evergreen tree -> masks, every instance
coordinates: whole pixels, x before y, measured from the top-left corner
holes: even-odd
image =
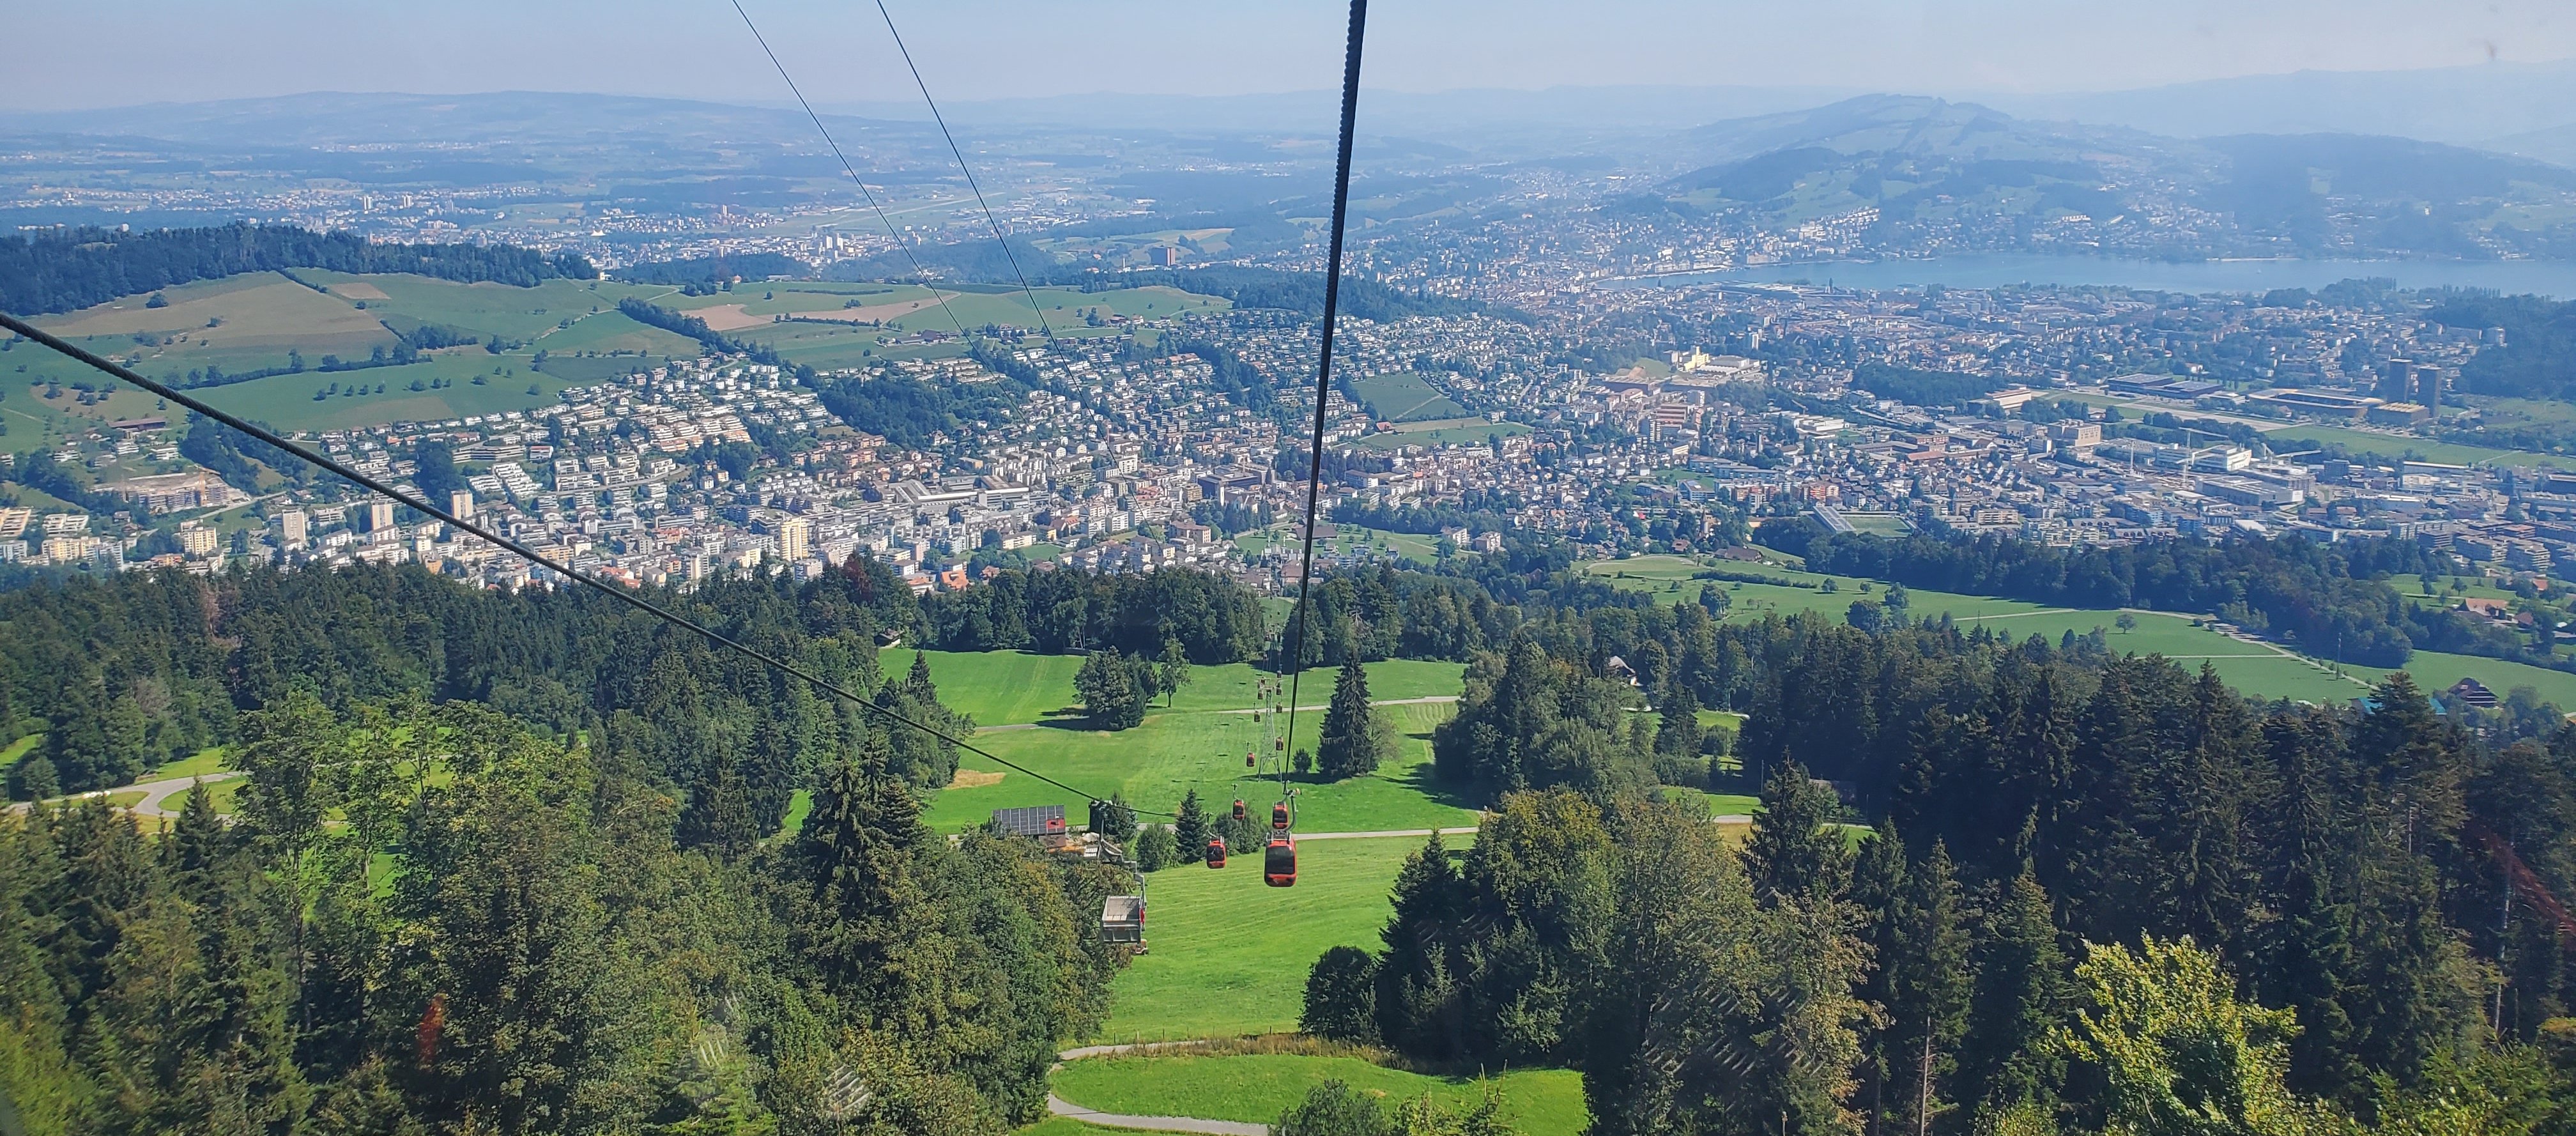
[[[1356,659],[1349,659],[1341,666],[1319,736],[1316,754],[1318,773],[1327,780],[1339,780],[1374,772],[1384,757],[1370,699],[1365,673]]]
[[[1863,936],[1876,963],[1857,995],[1886,1014],[1897,1003],[1896,984],[1899,951],[1908,927],[1908,904],[1911,892],[1905,851],[1892,817],[1883,820],[1860,849],[1854,867],[1851,899],[1863,922]],[[1900,1033],[1885,1022],[1869,1036],[1866,1059],[1859,1070],[1862,1099],[1874,1131],[1887,1122],[1899,1101],[1891,1099],[1891,1081],[1900,1066],[1892,1047],[1899,1044]]]
[[[1376,1011],[1379,1037],[1402,1052],[1434,1060],[1447,1060],[1467,1051],[1463,998],[1454,975],[1463,949],[1470,896],[1436,829],[1424,846],[1406,858],[1392,892],[1393,914],[1380,935],[1386,949],[1377,973]]]
[[[1999,907],[1988,916],[1976,954],[1975,993],[1960,1061],[1959,1099],[1983,1108],[2005,1109],[2020,1101],[2051,1099],[2064,1079],[2064,1061],[2049,1040],[2072,1011],[2074,997],[2065,956],[2059,946],[2048,894],[2027,870],[2006,886]]]
[[[1881,961],[1892,973],[1887,1050],[1890,1071],[1888,1115],[1896,1130],[1924,1133],[1955,1106],[1951,1083],[1957,1069],[1957,1050],[1966,1033],[1973,977],[1959,885],[1945,847],[1937,842],[1911,874],[1910,891],[1894,950]]]
[[[1187,791],[1177,812],[1172,834],[1177,845],[1178,863],[1199,863],[1205,860],[1208,846],[1214,834],[1198,800],[1195,787]]]
[[[835,762],[816,791],[798,841],[797,854],[814,898],[817,921],[806,949],[813,962],[839,986],[878,1005],[894,995],[891,987],[905,980],[897,960],[922,944],[927,897],[916,869],[917,852],[930,833],[918,822],[919,806],[908,789],[886,769],[889,754],[881,733],[871,733],[856,758]]]
[[[1811,780],[1804,767],[1792,762],[1777,764],[1763,787],[1761,811],[1756,815],[1744,854],[1756,892],[1768,901],[1796,897],[1835,897],[1847,886],[1852,859],[1833,821],[1837,806],[1832,790]]]
[[[1657,753],[1675,755],[1686,755],[1699,753],[1702,732],[1697,718],[1698,702],[1688,685],[1677,682],[1668,685],[1661,699],[1659,723],[1654,745]]]

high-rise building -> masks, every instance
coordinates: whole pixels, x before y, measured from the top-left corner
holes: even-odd
[[[792,564],[808,558],[811,530],[810,522],[805,517],[791,516],[781,520],[778,532],[781,558]]]
[[[309,538],[309,515],[301,510],[289,510],[270,516],[270,526],[279,546],[288,549],[299,548],[305,545]]]
[[[368,532],[381,532],[394,527],[395,507],[393,501],[375,500],[368,504],[365,516],[365,527]]]
[[[448,509],[450,514],[461,520],[471,520],[474,515],[474,496],[470,490],[454,490],[449,494]]]

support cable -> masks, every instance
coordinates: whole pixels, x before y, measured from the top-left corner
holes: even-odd
[[[1324,286],[1321,340],[1300,572],[1299,594],[1292,621],[1288,735],[1292,748],[1308,616],[1320,485],[1320,474],[1340,280],[1342,272],[1356,106],[1359,89],[1367,0],[1351,0],[1342,90],[1338,151],[1327,270]],[[1288,796],[1288,767],[1283,761],[1279,774],[1283,801]]]
[[[800,105],[805,111],[848,176],[861,192],[924,285],[929,288],[942,313],[949,317],[961,340],[968,338],[962,323],[947,304],[945,295],[922,266],[909,243],[905,241],[892,223],[890,217],[868,188],[840,147],[746,11],[739,0],[733,0],[733,5]]]
[[[998,222],[959,146],[929,91],[883,0],[877,0],[877,5],[889,31],[949,147],[956,159],[988,222],[988,226],[1004,254],[1049,342],[1054,343],[1055,336],[1029,283],[1008,243]]]
[[[494,545],[535,566],[546,569],[670,624],[697,634],[716,645],[805,682],[825,694],[856,703],[863,710],[900,725],[919,730],[1001,766],[1089,800],[1103,799],[983,750],[972,743],[881,706],[801,666],[748,645],[605,580],[553,560],[521,542],[469,521],[395,486],[62,339],[15,316],[0,311],[0,327],[256,439],[310,464]]]

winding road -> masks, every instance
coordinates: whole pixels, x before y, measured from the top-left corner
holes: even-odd
[[[200,782],[210,785],[244,776],[240,771],[218,771],[184,778],[174,778],[133,784],[51,799],[58,804],[142,790],[145,795],[128,808],[137,816],[176,820],[177,812],[163,807],[171,797],[185,792]],[[27,801],[8,806],[11,812],[23,812],[32,807]]]

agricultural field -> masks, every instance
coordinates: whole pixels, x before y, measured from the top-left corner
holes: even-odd
[[[1467,409],[1445,395],[1424,376],[1416,372],[1405,371],[1343,379],[1343,388],[1354,400],[1366,406],[1375,419],[1394,422],[1442,420],[1469,417]]]
[[[1523,1136],[1578,1136],[1588,1123],[1579,1072],[1553,1069],[1508,1071],[1486,1081],[1462,1077],[1433,1077],[1376,1064],[1359,1055],[1337,1056],[1283,1053],[1171,1054],[1091,1058],[1066,1064],[1054,1077],[1053,1088],[1065,1100],[1103,1111],[1137,1115],[1183,1116],[1255,1123],[1272,1122],[1325,1080],[1339,1080],[1387,1105],[1429,1094],[1449,1109],[1478,1102],[1489,1086],[1503,1094],[1502,1119]]]
[[[672,286],[553,279],[529,288],[401,275],[298,271],[247,274],[163,289],[161,308],[142,294],[38,321],[50,330],[162,380],[180,382],[210,366],[231,374],[290,367],[299,357],[306,370],[192,391],[224,409],[291,431],[350,429],[402,421],[431,421],[552,405],[563,387],[588,384],[701,352],[695,340],[637,322],[615,310],[629,296],[693,313],[728,335],[773,346],[792,361],[824,368],[860,366],[896,357],[957,354],[962,344],[884,348],[879,340],[952,326],[948,312],[971,329],[994,323],[1033,325],[1029,301],[1016,290],[977,285],[940,290],[907,285],[777,282],[691,298]],[[83,389],[105,384],[94,371],[39,349],[15,345],[0,357],[0,419],[13,452],[47,448],[112,420],[168,413],[152,396],[128,389],[98,397]],[[1039,302],[1060,334],[1085,334],[1088,315],[1146,318],[1225,308],[1221,299],[1159,287],[1092,293],[1060,288],[1038,290]],[[323,372],[324,356],[359,362],[425,325],[478,339],[476,345],[424,352],[418,363]],[[770,322],[779,315],[874,320],[871,326]],[[139,467],[108,472],[120,477],[165,470]]]
[[[1254,1035],[1294,1030],[1301,1008],[1306,977],[1313,961],[1333,945],[1380,947],[1379,932],[1392,913],[1390,892],[1404,859],[1426,843],[1421,837],[1301,841],[1298,884],[1286,889],[1265,886],[1256,857],[1232,857],[1222,871],[1188,863],[1146,876],[1148,948],[1117,978],[1111,1015],[1094,1041],[1108,1043]],[[1473,844],[1471,830],[1442,838],[1454,856]],[[1103,1110],[1108,1102],[1070,1097]]]
[[[2020,640],[2036,635],[2054,643],[2070,631],[2080,636],[2101,627],[2113,649],[2124,653],[2161,654],[2195,670],[2205,660],[2232,686],[2257,697],[2336,703],[2363,692],[2362,686],[2317,662],[2267,643],[2234,638],[2202,625],[2205,618],[2141,610],[2130,611],[2136,628],[2125,631],[2116,628],[2121,611],[2102,609],[2052,608],[2020,601],[1909,589],[1909,613],[1916,619],[1947,614],[1964,628],[1981,623]],[[1614,585],[1658,592],[1665,602],[1696,602],[1702,587],[1721,588],[1729,598],[1728,620],[1745,620],[1804,611],[1841,619],[1854,601],[1877,602],[1885,593],[1885,584],[1853,577],[1833,577],[1772,565],[1724,564],[1726,571],[1764,575],[1778,583],[1689,579],[1709,566],[1679,556],[1650,556],[1592,563],[1586,570],[1610,578]],[[1836,590],[1822,590],[1829,579]]]

